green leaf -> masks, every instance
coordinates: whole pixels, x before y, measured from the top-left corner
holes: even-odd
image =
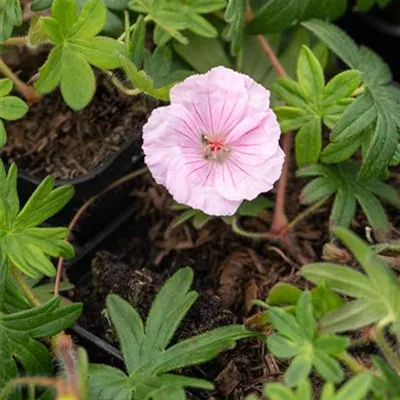
[[[68,185],[62,186],[54,189],[54,178],[48,177],[42,181],[25,205],[19,214],[15,222],[15,229],[20,230],[36,227],[58,212],[70,201],[74,193],[73,187]]]
[[[396,132],[396,127],[392,119],[384,115],[380,114],[378,117],[376,127],[365,154],[363,158],[362,166],[359,172],[359,179],[363,181],[367,181],[379,175],[388,164],[394,154],[398,140],[398,135],[387,134],[390,132]]]
[[[120,67],[120,61],[119,56],[125,52],[122,44],[115,40],[107,37],[93,37],[89,39],[78,39],[71,42],[71,48],[78,53],[84,56],[85,59],[92,65],[104,70],[114,69]]]
[[[60,83],[61,92],[65,101],[73,110],[77,111],[84,108],[89,103],[93,97],[95,92],[95,76],[89,64],[86,60],[84,56],[68,48],[64,48],[63,53],[63,58],[62,73]]]
[[[312,367],[312,357],[305,355],[297,355],[293,360],[288,368],[285,372],[284,380],[287,385],[291,387],[294,386],[303,380],[307,378],[311,371]]]
[[[297,68],[297,73],[296,73],[299,84],[302,88],[306,94],[308,98],[313,99],[314,104],[319,104],[321,100],[325,84],[324,76],[322,68],[318,60],[313,53],[308,47],[303,45],[298,59]]]
[[[33,15],[30,22],[29,31],[27,37],[28,41],[31,46],[33,46],[44,43],[49,40],[48,36],[45,31],[43,22],[45,18],[35,15]]]
[[[158,99],[168,101],[169,99],[169,92],[172,86],[172,84],[159,88],[155,88],[152,78],[147,75],[144,71],[139,71],[135,65],[127,58],[123,56],[120,56],[121,65],[125,72],[128,77],[136,87],[138,89],[144,93]]]
[[[63,42],[64,39],[60,24],[59,23],[56,19],[49,17],[43,17],[42,19],[43,29],[45,33],[49,40],[55,44],[59,44]]]
[[[261,195],[254,199],[255,200],[247,201],[248,200],[243,201],[237,211],[237,215],[244,217],[258,217],[262,211],[273,206],[273,202],[268,198]]]
[[[351,398],[351,400],[363,400],[369,391],[372,384],[372,378],[371,374],[364,372],[365,373],[360,373],[355,376],[348,381],[344,386],[339,389],[336,395],[336,400],[346,400]]]
[[[308,106],[307,99],[307,95],[297,82],[291,79],[285,78],[278,78],[274,83],[273,88],[274,92],[287,103],[292,106],[300,108],[307,108]]]
[[[212,217],[208,215],[201,212],[198,212],[194,217],[192,222],[195,229],[199,230],[203,228],[212,218]]]
[[[28,111],[28,107],[24,101],[17,97],[13,96],[7,96],[3,97],[0,97],[0,118],[8,120],[15,120],[20,118],[24,116]]]
[[[129,57],[136,66],[140,67],[142,64],[144,56],[145,42],[145,36],[146,24],[143,16],[139,16],[132,31],[131,36],[130,42]]]
[[[322,145],[322,140],[321,136],[322,132],[321,121],[319,118],[313,118],[308,122],[303,125],[298,132],[295,139],[295,145],[296,161],[299,168],[312,164],[316,163],[318,161]]]
[[[273,306],[280,305],[295,305],[303,292],[300,289],[292,285],[283,282],[279,282],[269,291],[267,301],[268,304]]]
[[[325,380],[330,382],[337,383],[343,380],[344,374],[342,369],[338,361],[337,361],[332,357],[328,355],[324,352],[316,350],[315,355],[314,365],[316,370]]]
[[[330,143],[329,145],[325,147],[321,153],[321,161],[328,164],[334,164],[342,162],[350,158],[362,144],[363,139],[363,135],[362,133],[357,136],[348,138],[335,142]]]
[[[338,27],[325,21],[313,19],[302,23],[302,25],[311,31],[320,39],[340,58],[349,66],[356,69],[359,64],[360,58],[359,49],[353,40]]]
[[[376,180],[368,182],[360,182],[356,180],[359,173],[359,167],[356,163],[345,162],[337,165],[329,165],[319,166],[320,170],[317,175],[323,175],[323,178],[318,178],[307,185],[303,190],[300,196],[302,202],[310,201],[319,198],[320,189],[323,195],[333,189],[336,191],[335,198],[330,217],[332,226],[339,225],[344,226],[348,226],[354,217],[356,206],[356,201],[360,204],[369,222],[375,229],[379,229],[385,232],[390,228],[382,207],[379,203],[374,194],[381,195],[375,188]],[[397,205],[396,195],[390,190],[386,196]],[[385,199],[385,193],[381,196]],[[322,186],[319,190],[318,184]]]
[[[268,335],[267,343],[269,351],[276,356],[282,358],[291,358],[295,356],[299,352],[299,348],[297,343],[289,339],[282,335],[275,333],[269,336]]]
[[[377,114],[373,99],[370,93],[368,91],[356,99],[356,101],[349,106],[338,123],[334,128],[331,135],[331,139],[335,142],[340,140],[353,138],[368,127],[377,118]]]
[[[265,395],[271,400],[296,400],[295,396],[290,389],[278,383],[270,383],[272,384],[267,384],[264,390]]]
[[[175,331],[186,314],[196,300],[199,295],[194,291],[189,291],[191,285],[193,280],[193,271],[189,268],[183,268],[167,281],[154,300],[146,321],[146,342],[143,348],[146,353],[148,358],[152,357],[154,354],[162,352],[168,345]]]
[[[140,316],[136,310],[130,306],[130,304],[116,295],[109,295],[106,302],[109,315],[112,323],[116,331],[128,371],[135,370],[140,365],[141,361],[139,357],[141,347],[145,336],[143,322]]]
[[[0,189],[0,247],[7,260],[29,276],[36,277],[41,273],[52,277],[55,273],[55,268],[48,258],[62,256],[68,258],[73,257],[74,253],[72,246],[64,240],[69,230],[62,228],[40,228],[36,227],[60,210],[72,197],[73,191],[71,187],[63,187],[53,190],[54,180],[50,178],[45,179],[28,201],[21,212],[19,209],[19,203],[17,191],[17,169],[13,164],[6,175],[1,161],[0,164],[0,179],[3,183]]]
[[[104,27],[106,22],[107,10],[102,0],[88,0],[84,5],[78,18],[74,24],[68,29],[67,37],[77,39],[83,39],[92,37],[98,34]],[[61,1],[63,0],[55,0],[55,2]]]
[[[174,83],[179,82],[192,75],[192,71],[181,69],[173,59],[172,52],[170,48],[166,46],[158,46],[156,50],[152,54],[146,50],[144,54],[144,70],[151,78],[154,84],[154,88],[158,89]]]
[[[89,380],[88,378],[90,399],[103,400],[115,399],[118,400],[132,400],[132,391],[126,387],[127,375],[119,369],[107,365],[91,364],[89,368]]]
[[[312,204],[320,200],[325,197],[329,196],[335,193],[336,189],[335,184],[325,177],[318,177],[312,181],[307,184],[303,189],[300,196],[300,204]]]
[[[339,100],[350,96],[359,86],[361,82],[361,75],[360,71],[356,70],[348,70],[336,75],[328,82],[323,91],[323,95],[324,99],[323,102],[324,106],[328,106],[334,104]]]
[[[58,21],[63,37],[71,27],[77,20],[78,16],[77,3],[75,0],[55,0],[52,5],[52,17]]]
[[[244,0],[228,0],[228,4],[226,8],[225,15],[225,19],[229,25],[229,29],[227,34],[227,38],[231,43],[230,49],[232,55],[237,55],[242,45],[243,38],[244,24],[244,13],[245,15],[246,4]]]
[[[376,297],[377,293],[375,288],[370,283],[369,279],[361,273],[347,267],[329,263],[316,263],[314,264],[309,264],[303,267],[301,271],[301,275],[310,281],[316,284],[324,283],[332,289],[340,293],[354,297],[361,297],[370,298]]]
[[[8,95],[11,91],[13,87],[13,84],[11,80],[4,78],[2,79],[0,79],[0,97],[3,97]]]
[[[217,39],[211,39],[203,38],[193,34],[188,33],[187,36],[189,39],[189,44],[185,45],[178,42],[173,42],[174,49],[182,59],[183,59],[192,67],[197,71],[201,73],[205,73],[213,67],[221,66],[230,67],[231,65],[229,59],[224,51],[222,43]]]
[[[315,312],[316,317],[318,321],[319,320],[326,315],[331,312],[343,306],[345,301],[339,296],[330,288],[323,283],[311,290],[312,296],[313,305]]]
[[[8,315],[0,314],[0,340],[2,344],[0,348],[0,387],[4,387],[11,379],[19,376],[19,367],[21,367],[26,375],[42,374],[49,374],[51,370],[51,359],[47,348],[41,343],[35,339],[54,335],[70,326],[79,316],[81,309],[81,305],[77,304],[62,308],[58,308],[60,298],[54,298],[44,305],[27,310]],[[22,400],[22,396],[20,391],[14,391],[10,398],[13,400]]]
[[[58,85],[62,75],[63,63],[62,57],[63,53],[63,48],[60,46],[55,46],[50,52],[48,58],[46,62],[39,70],[39,79],[35,82],[35,86],[38,91],[45,94],[50,92],[54,90]]]
[[[266,3],[257,11],[249,25],[247,27],[247,31],[252,34],[269,33],[280,32],[292,25],[300,10],[300,4],[295,0],[271,0]]]
[[[0,149],[5,145],[7,141],[7,137],[4,125],[2,121],[0,119]]]
[[[323,318],[320,322],[320,326],[321,330],[334,333],[339,332],[344,332],[352,330],[356,330],[374,323],[382,319],[385,315],[385,311],[383,307],[376,302],[367,300],[363,298],[345,303],[343,307],[334,311]]]
[[[316,333],[316,321],[313,312],[313,307],[311,293],[306,290],[300,297],[297,303],[296,310],[296,317],[299,324],[303,332],[310,341],[313,340]]]
[[[347,303],[342,307],[325,316],[320,322],[321,328],[332,332],[344,331],[361,327],[384,320],[388,322],[398,323],[400,317],[397,310],[397,304],[399,300],[400,286],[389,266],[385,263],[360,239],[354,234],[344,228],[336,227],[334,231],[335,235],[347,245],[368,275],[364,275],[344,266],[320,263],[308,265],[302,268],[303,276],[315,283],[323,282],[329,287],[336,291],[356,298],[356,300]]]
[[[22,23],[22,12],[20,2],[19,0],[2,0],[0,8],[0,41],[3,41],[9,38],[11,35],[15,26],[20,26]]]
[[[304,125],[309,122],[312,118],[308,112],[302,108],[293,107],[285,106],[282,106],[274,108],[274,112],[276,113],[282,132],[288,132],[299,129]]]

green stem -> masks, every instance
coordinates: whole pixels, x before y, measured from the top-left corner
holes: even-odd
[[[22,275],[17,268],[10,263],[9,266],[9,271],[10,269],[12,275],[22,290],[25,296],[29,302],[31,306],[35,307],[41,304],[33,292],[31,288],[27,283]]]
[[[297,224],[310,215],[320,208],[322,205],[326,203],[329,198],[329,196],[327,196],[314,203],[314,204],[310,206],[302,212],[296,216],[293,220],[289,222],[281,234],[284,235],[290,232]]]
[[[27,45],[28,43],[28,38],[26,37],[12,37],[0,42],[0,45]]]
[[[377,343],[385,357],[390,363],[397,371],[400,371],[400,359],[395,353],[387,342],[384,335],[384,329],[386,325],[385,323],[381,321],[381,322],[377,324],[375,331],[375,336],[374,338],[376,343]]]
[[[108,73],[111,78],[112,83],[116,86],[118,90],[119,90],[123,93],[129,96],[135,96],[141,93],[142,92],[140,89],[136,88],[129,88],[125,87],[123,83],[114,75],[112,73]]]
[[[360,363],[352,356],[348,353],[344,352],[338,355],[337,354],[337,358],[343,362],[346,365],[355,373],[362,372],[367,370],[367,368],[365,367]]]
[[[254,232],[248,231],[243,228],[239,225],[238,218],[233,216],[230,222],[233,232],[244,237],[252,239],[259,239],[257,240],[263,239],[267,239],[275,241],[278,240],[276,236],[267,232]]]

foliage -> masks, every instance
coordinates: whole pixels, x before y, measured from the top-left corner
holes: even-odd
[[[359,373],[353,377],[338,390],[336,392],[334,385],[329,382],[324,385],[320,399],[321,400],[364,400],[372,385],[372,376],[367,373]],[[298,383],[295,391],[290,389],[279,383],[274,383],[266,384],[263,391],[266,398],[272,400],[314,400],[311,384],[309,380],[303,380]],[[257,400],[257,397],[253,396],[248,396],[245,400]]]
[[[27,310],[7,315],[0,312],[0,390],[13,378],[19,376],[19,365],[23,367],[25,374],[49,374],[52,368],[51,359],[46,346],[36,339],[52,336],[73,324],[81,313],[82,305],[78,303],[59,308],[60,297],[54,297],[46,303],[40,306]],[[22,394],[20,390],[16,390],[7,398],[11,400],[22,400]]]
[[[5,127],[1,119],[8,120],[14,120],[22,118],[28,111],[28,107],[24,101],[17,97],[9,95],[13,87],[12,82],[8,79],[0,79],[0,148],[4,146],[7,140]]]
[[[217,31],[214,26],[207,21],[208,20],[201,15],[222,9],[225,5],[225,0],[172,0],[168,1],[152,0],[131,0],[129,4],[130,8],[139,13],[146,14],[146,20],[153,21],[156,23],[156,27],[155,36],[162,36],[166,40],[173,38],[187,45],[188,40],[181,32],[187,29],[200,36],[207,37],[217,37]]]
[[[152,54],[148,49],[145,49],[145,41],[146,23],[143,17],[139,15],[130,36],[128,26],[126,27],[125,46],[128,50],[128,56],[120,56],[121,65],[130,81],[134,84],[136,93],[142,92],[155,98],[166,101],[169,100],[169,91],[175,83],[180,81],[193,73],[189,70],[181,69],[173,59],[172,50],[166,45],[159,45]]]
[[[121,12],[126,9],[128,4],[129,0],[103,0],[107,8],[107,14],[105,26],[103,27],[102,31],[106,36],[116,37],[120,35],[124,29],[123,20],[121,16]],[[33,0],[30,8],[34,11],[41,11],[50,8],[55,0]],[[81,7],[89,0],[77,0]]]
[[[303,46],[297,61],[297,81],[287,78],[277,79],[274,85],[275,91],[288,105],[274,108],[283,132],[298,130],[295,143],[295,153],[298,167],[316,163],[319,159],[322,146],[322,122],[330,129],[334,126],[348,106],[353,100],[351,96],[358,87],[361,81],[360,73],[355,70],[345,71],[335,76],[325,85],[324,73],[321,65],[309,47]]]
[[[115,40],[107,37],[97,36],[104,26],[106,21],[106,8],[102,0],[87,0],[78,17],[77,4],[75,0],[54,0],[52,7],[52,17],[41,17],[43,29],[48,39],[54,46],[50,53],[46,62],[40,69],[39,77],[34,86],[42,93],[48,93],[52,91],[59,85],[64,99],[72,109],[79,110],[85,107],[91,100],[95,92],[95,76],[90,65],[105,70],[114,69],[120,67],[120,61],[118,55],[124,53],[124,48],[122,44]]]
[[[344,62],[349,66],[360,71],[363,84],[365,88],[364,93],[360,96],[348,107],[332,130],[330,153],[335,153],[334,159],[325,162],[338,162],[349,158],[359,147],[363,146],[363,162],[357,177],[363,181],[368,181],[381,175],[386,169],[394,156],[399,139],[398,129],[400,125],[398,100],[400,96],[397,90],[391,86],[392,76],[389,68],[377,54],[365,47],[358,47],[346,33],[336,26],[320,20],[311,20],[302,24],[309,29],[321,40]]]
[[[301,1],[293,0],[270,0],[257,10],[253,19],[248,26],[247,31],[252,34],[280,32],[288,28],[298,21],[303,21],[312,18],[322,18],[337,19],[345,12],[347,5],[347,0],[327,0],[323,1],[315,0],[305,0]]]
[[[342,400],[396,400],[400,393],[400,377],[397,370],[400,364],[400,359],[389,343],[383,332],[388,329],[399,342],[400,338],[398,305],[400,300],[400,285],[396,276],[383,259],[378,256],[356,235],[344,228],[337,227],[332,231],[351,251],[366,273],[358,272],[355,268],[329,263],[318,263],[306,265],[301,269],[301,276],[318,285],[310,291],[304,291],[292,285],[281,282],[271,289],[266,302],[256,302],[266,310],[247,324],[251,329],[269,331],[267,341],[268,349],[275,357],[292,359],[285,373],[285,385],[277,383],[267,384],[264,388],[263,394],[270,400],[305,400],[312,399],[311,386],[307,378],[313,365],[318,374],[326,381],[319,400],[337,399]],[[352,331],[358,331],[366,326],[372,334],[364,340],[374,340],[386,358],[371,356],[370,368],[358,363],[351,355],[352,348],[364,343],[351,342],[349,336],[340,336],[336,334]],[[353,373],[352,377],[335,392],[334,387],[343,377],[343,372],[339,362],[347,365]],[[248,396],[247,400],[257,400],[256,396]],[[289,389],[295,386],[296,390]]]
[[[357,0],[356,8],[354,8],[358,11],[369,11],[375,4],[382,8],[386,7],[392,0]]]
[[[202,211],[190,208],[190,207],[176,203],[172,206],[172,210],[181,211],[183,212],[173,220],[172,225],[174,228],[182,224],[187,221],[191,220],[193,227],[198,230],[205,226],[213,217],[202,212]],[[247,201],[247,200],[242,203],[237,211],[236,215],[240,217],[258,217],[262,211],[273,206],[273,202],[266,197],[260,195],[255,199],[251,201]]]
[[[295,309],[295,316],[290,312],[277,307],[271,307],[268,311],[268,316],[271,323],[277,332],[269,336],[267,342],[269,351],[274,355],[281,358],[294,358],[285,373],[285,383],[290,386],[294,386],[307,377],[310,373],[313,367],[322,376],[324,380],[336,383],[340,382],[343,378],[343,371],[334,356],[342,353],[349,346],[349,340],[346,338],[318,332],[316,320],[314,314],[311,293],[307,291],[300,296]]]
[[[35,277],[41,274],[48,276],[55,276],[55,268],[48,258],[61,256],[68,258],[72,257],[74,253],[72,246],[64,240],[68,233],[68,229],[55,227],[38,227],[42,223],[62,209],[71,198],[74,190],[69,186],[65,186],[54,189],[54,179],[50,177],[46,178],[35,191],[22,209],[20,207],[17,190],[17,167],[13,164],[10,168],[7,175],[1,160],[0,162],[0,210],[0,306],[3,302],[9,266],[15,267],[30,277]]]
[[[400,340],[400,317],[398,305],[400,300],[400,285],[395,275],[388,265],[380,258],[361,240],[354,234],[343,228],[335,228],[334,233],[352,252],[366,273],[366,275],[344,266],[328,263],[320,263],[305,265],[300,272],[304,277],[314,283],[323,282],[338,293],[354,298],[340,308],[325,316],[319,323],[320,329],[330,332],[342,332],[361,328],[373,324],[390,325],[393,332]]]
[[[331,212],[330,221],[330,226],[343,226],[348,227],[355,216],[356,210],[356,205],[358,202],[372,227],[383,232],[388,232],[389,228],[389,223],[384,209],[377,198],[377,196],[399,209],[400,209],[400,198],[395,189],[378,179],[366,182],[361,182],[357,180],[360,168],[358,164],[354,162],[347,161],[334,165],[317,164],[302,168],[297,172],[297,176],[302,177],[317,176],[303,188],[300,197],[301,204],[312,204],[328,196],[334,195],[335,198]]]
[[[19,0],[0,0],[0,41],[8,39],[11,35],[14,27],[22,24],[22,14],[20,2]]]
[[[210,332],[190,338],[168,347],[178,326],[199,295],[194,291],[189,290],[194,275],[188,267],[180,270],[168,280],[158,294],[153,303],[145,324],[136,310],[125,301],[116,295],[109,295],[107,299],[107,310],[118,337],[129,376],[122,371],[106,365],[91,365],[89,372],[89,384],[92,397],[101,400],[107,400],[114,397],[123,400],[130,400],[133,392],[135,400],[154,399],[185,399],[184,389],[190,387],[206,389],[212,389],[213,385],[207,381],[171,374],[170,371],[205,362],[215,357],[218,353],[231,347],[237,340],[254,336],[241,325],[232,325],[218,328]]]

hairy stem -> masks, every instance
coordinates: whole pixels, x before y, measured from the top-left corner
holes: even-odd
[[[384,332],[385,324],[383,323],[378,323],[376,327],[375,332],[374,338],[376,343],[377,343],[385,357],[393,367],[394,368],[399,372],[400,370],[400,360],[399,358],[387,342],[385,338]]]
[[[68,240],[70,234],[73,230],[77,224],[84,213],[102,196],[119,186],[141,175],[147,171],[147,167],[145,167],[126,175],[119,179],[114,182],[102,191],[89,199],[85,202],[77,212],[73,218],[69,225],[69,235],[64,240]],[[58,295],[60,290],[60,286],[63,269],[64,259],[60,258],[58,262],[54,290],[54,294]]]
[[[141,93],[142,92],[140,89],[136,88],[128,88],[114,75],[110,72],[109,75],[113,84],[115,85],[115,87],[123,93],[129,96],[135,96]]]
[[[41,100],[41,96],[36,90],[36,89],[20,80],[5,63],[0,56],[0,73],[13,82],[16,88],[24,97],[29,104],[33,104],[38,102]]]
[[[286,234],[287,222],[285,211],[285,201],[288,178],[289,168],[291,159],[292,133],[284,133],[282,140],[282,147],[285,154],[285,159],[280,179],[278,183],[273,219],[270,232],[276,235],[280,235],[284,230]],[[275,71],[278,77],[289,77],[286,71],[275,54],[268,41],[263,35],[258,35],[257,39],[261,49],[268,59],[271,65]]]
[[[3,389],[0,393],[0,400],[7,400],[10,394],[13,390],[19,386],[29,385],[33,385],[45,387],[50,387],[57,388],[59,384],[57,378],[35,377],[18,377],[20,378],[15,378],[11,380],[5,385]]]
[[[357,373],[362,372],[367,370],[368,369],[359,362],[352,356],[347,352],[343,352],[342,354],[337,355],[337,358],[343,362],[346,365],[355,373]]]
[[[22,290],[25,296],[29,302],[31,306],[35,307],[41,304],[40,302],[33,292],[32,289],[27,283],[17,268],[10,263],[9,266],[11,273]]]
[[[241,236],[252,239],[269,239],[273,241],[277,241],[275,235],[273,235],[267,232],[254,232],[248,231],[241,227],[240,225],[237,217],[232,217],[231,222],[230,222],[233,232]]]
[[[313,204],[307,208],[302,212],[296,216],[293,220],[289,222],[281,233],[283,235],[284,235],[288,233],[299,223],[304,219],[319,209],[322,205],[326,203],[330,196],[326,196]]]
[[[0,45],[27,45],[28,43],[28,39],[25,35],[24,37],[11,37],[3,41],[0,41]]]

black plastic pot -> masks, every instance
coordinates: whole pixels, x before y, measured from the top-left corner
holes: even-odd
[[[100,193],[120,177],[141,167],[143,157],[140,144],[140,140],[138,137],[125,144],[118,153],[111,155],[104,163],[90,171],[86,176],[68,180],[57,180],[55,185],[60,186],[68,184],[73,186],[75,190],[74,198],[55,216],[47,221],[51,225],[64,226],[68,226],[75,214],[85,201]],[[83,215],[78,224],[78,228],[74,232],[75,239],[79,242],[85,243],[98,232],[105,228],[111,222],[126,208],[132,206],[132,199],[128,194],[134,182],[129,182],[101,196],[97,202]],[[18,190],[22,204],[26,201],[34,191],[40,183],[41,179],[20,171],[18,181]]]
[[[400,77],[400,59],[397,54],[397,50],[400,45],[400,0],[394,0],[384,10],[377,7],[366,13],[357,12],[349,13],[339,21],[339,25],[349,33],[358,43],[363,44],[371,48],[379,54],[390,66],[394,75],[395,80],[399,81]]]

